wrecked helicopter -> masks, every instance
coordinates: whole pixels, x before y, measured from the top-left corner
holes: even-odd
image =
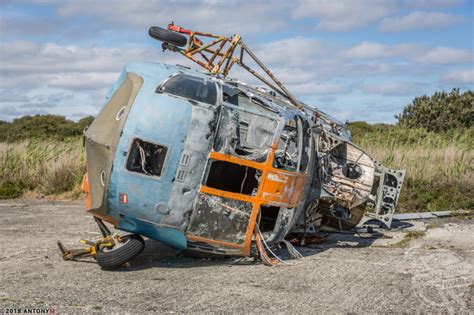
[[[111,87],[102,110],[84,133],[87,168],[82,187],[87,193],[86,207],[97,223],[103,237],[97,241],[82,241],[90,247],[70,251],[57,242],[65,260],[91,254],[102,268],[112,268],[122,265],[137,256],[144,248],[143,236],[160,242],[178,250],[213,256],[258,256],[265,262],[272,264],[271,250],[291,235],[308,235],[321,229],[349,230],[370,220],[379,220],[389,228],[396,207],[405,174],[404,170],[391,170],[378,163],[352,142],[346,126],[323,112],[296,99],[280,80],[262,63],[237,34],[228,37],[184,29],[171,23],[167,28],[151,27],[148,34],[162,43],[163,50],[178,53],[206,70],[198,71],[185,66],[135,61],[126,65],[116,83]],[[247,71],[265,84],[265,88],[253,86],[227,76],[234,64]],[[129,234],[111,233],[106,223]],[[244,61],[244,57],[256,65],[257,70]]]

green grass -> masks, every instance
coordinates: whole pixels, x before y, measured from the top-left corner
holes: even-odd
[[[474,127],[466,129],[452,129],[444,133],[430,132],[422,128],[401,128],[395,125],[379,124],[371,125],[365,122],[353,122],[349,124],[349,128],[352,134],[354,142],[361,146],[383,145],[390,149],[407,146],[416,147],[441,148],[453,145],[460,149],[469,150],[474,150]]]
[[[403,169],[407,171],[397,210],[399,212],[432,211],[466,209],[474,209],[474,128],[459,130],[451,130],[445,133],[428,132],[423,129],[406,129],[388,125],[372,125],[362,122],[356,122],[349,125],[355,143],[363,149],[372,157],[388,167],[396,169]]]
[[[24,188],[22,187],[21,183],[15,183],[8,181],[3,182],[3,180],[1,184],[0,182],[0,199],[10,199],[17,198],[22,196]]]
[[[30,140],[17,143],[0,143],[0,199],[5,199],[19,197],[26,191],[32,191],[45,195],[60,194],[66,192],[73,192],[79,195],[81,182],[85,169],[85,159],[80,137],[68,138],[63,141],[53,140]]]
[[[390,168],[399,169],[406,169],[407,173],[397,209],[398,212],[410,212],[465,209],[470,210],[474,209],[474,128],[463,130],[452,130],[447,133],[435,133],[420,129],[405,129],[389,125],[372,125],[358,122],[349,124],[355,142],[371,156]],[[69,192],[71,197],[81,197],[80,185],[85,169],[85,158],[81,138],[75,137],[63,140],[30,140],[14,143],[0,143],[0,199],[15,198],[28,191],[46,195],[53,195]]]

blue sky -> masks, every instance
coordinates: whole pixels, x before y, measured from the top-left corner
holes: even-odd
[[[160,43],[150,38],[147,32],[150,25],[165,26],[171,21],[186,28],[226,35],[241,34],[246,42],[256,53],[300,99],[342,120],[393,123],[398,112],[416,96],[454,88],[474,90],[474,0],[337,0],[258,1],[214,0],[193,1],[129,0],[103,1],[33,0],[0,0],[0,119],[11,120],[18,116],[50,113],[63,115],[75,120],[88,115],[96,115],[102,105],[108,86],[114,82],[126,62],[140,60],[190,65],[182,56],[168,52],[162,53]],[[246,75],[237,70],[231,76],[247,79]]]

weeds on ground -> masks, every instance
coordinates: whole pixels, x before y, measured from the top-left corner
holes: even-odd
[[[422,237],[426,235],[426,232],[424,231],[410,231],[406,233],[403,239],[396,243],[390,246],[393,247],[402,247],[402,248],[406,247],[414,240]]]

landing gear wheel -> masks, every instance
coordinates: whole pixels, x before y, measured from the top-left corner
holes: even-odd
[[[161,28],[156,26],[152,26],[149,30],[149,35],[153,38],[160,41],[171,44],[175,46],[180,47],[185,46],[187,42],[187,38],[184,36],[176,32]]]
[[[102,247],[98,248],[95,258],[100,266],[105,269],[111,269],[116,268],[121,266],[125,263],[131,260],[141,253],[144,248],[144,241],[142,237],[136,234],[132,234],[121,237],[120,240],[115,240],[116,244],[112,247]]]

